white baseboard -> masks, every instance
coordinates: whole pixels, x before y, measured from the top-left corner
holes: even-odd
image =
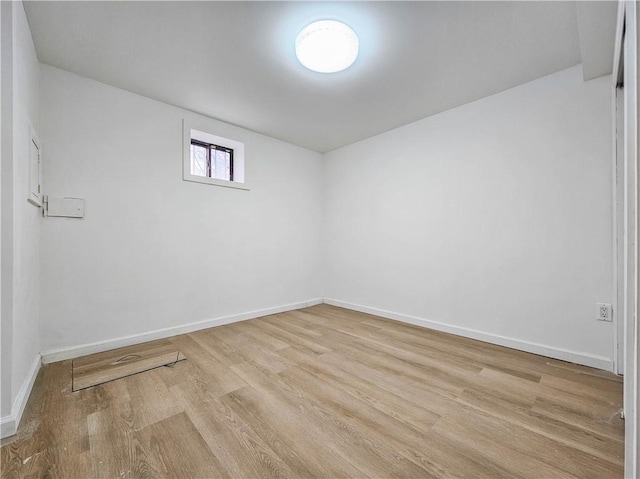
[[[0,418],[0,437],[4,438],[15,434],[21,419],[42,363],[39,353],[34,359],[25,379],[12,404],[11,415]]]
[[[322,297],[310,300],[227,316],[146,332],[133,335],[110,339],[103,341],[41,352],[42,362],[46,364],[79,357],[95,353],[169,337],[209,328],[288,311],[312,306],[323,303]]]
[[[515,349],[569,362],[609,371],[613,371],[613,359],[586,353],[572,351],[521,340],[483,332],[467,328],[434,321],[370,307],[364,306],[329,298],[324,298],[324,303],[348,309],[366,313],[423,327],[457,335]]]

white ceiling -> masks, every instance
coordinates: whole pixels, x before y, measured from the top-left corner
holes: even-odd
[[[325,152],[580,63],[581,51],[576,3],[568,2],[113,2],[26,2],[25,7],[40,61],[100,81],[321,152]],[[351,69],[335,74],[316,74],[299,65],[294,54],[294,40],[299,30],[312,21],[326,17],[347,22],[360,36],[361,54]],[[593,31],[587,42],[599,46],[598,40],[616,25],[600,28],[595,14],[583,21]],[[600,60],[598,74],[606,63],[606,48],[592,56]]]

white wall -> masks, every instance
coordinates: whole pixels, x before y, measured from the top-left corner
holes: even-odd
[[[611,158],[609,78],[583,82],[579,66],[326,154],[324,167],[321,155],[44,65],[41,69],[41,135],[44,145],[46,193],[52,196],[79,196],[87,199],[85,220],[46,219],[42,221],[41,250],[42,351],[48,352],[324,297],[348,306],[363,306],[402,317],[438,322],[424,324],[601,367],[611,367],[613,325],[595,321],[595,302],[611,302]],[[246,142],[250,192],[184,182],[181,178],[181,118],[208,123],[213,133]]]
[[[432,326],[608,368],[613,354],[613,324],[595,321],[595,302],[611,302],[612,266],[611,115],[610,76],[583,83],[580,65],[326,154],[325,203],[326,272],[325,297],[347,304],[391,312],[390,316],[439,322]]]
[[[39,236],[40,210],[27,202],[29,187],[29,152],[32,127],[37,131],[39,127],[39,66],[22,2],[3,2],[2,21],[3,29],[8,28],[10,33],[3,31],[2,55],[8,54],[9,61],[3,62],[2,85],[2,124],[3,156],[2,163],[2,329],[2,433],[16,426],[15,421],[19,420],[37,368],[40,348],[39,319]]]
[[[30,190],[29,179],[29,158],[32,129],[39,131],[39,65],[22,2],[14,4],[15,11],[14,20],[15,49],[14,54],[14,190],[14,297],[13,355],[14,359],[13,376],[13,387],[17,389],[21,386],[40,349],[39,338],[39,244],[40,209],[27,202]]]
[[[41,139],[43,143],[45,193],[52,196],[72,196],[86,198],[86,218],[82,220],[47,218],[42,221],[41,244],[41,312],[43,352],[62,349],[216,318],[320,298],[322,294],[320,276],[320,219],[322,208],[322,155],[47,66],[41,65]],[[182,181],[182,118],[209,125],[211,133],[245,143],[246,177],[252,191],[247,191]]]
[[[12,172],[13,99],[12,48],[12,2],[1,2],[0,7],[0,56],[3,60],[0,64],[0,147],[1,154],[0,171],[0,249],[2,258],[0,272],[0,377],[2,381],[0,387],[0,417],[7,418],[11,415],[11,392],[12,332],[12,296],[12,248],[8,248],[12,243],[11,234],[13,230],[11,225],[12,211]]]

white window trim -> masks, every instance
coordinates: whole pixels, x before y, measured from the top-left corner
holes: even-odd
[[[246,180],[246,166],[244,150],[244,143],[218,136],[208,133],[212,128],[196,124],[184,119],[183,122],[183,180],[187,181],[244,190],[250,190]],[[234,176],[239,175],[239,180],[230,181],[194,175],[191,174],[191,140],[192,138],[212,144],[232,149],[234,157]]]

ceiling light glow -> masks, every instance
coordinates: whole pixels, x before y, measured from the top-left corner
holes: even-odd
[[[311,70],[322,73],[332,73],[344,70],[354,63],[358,55],[359,44],[357,35],[350,27],[343,23],[332,20],[323,20],[308,24],[298,35],[295,43],[296,55],[301,64]]]

